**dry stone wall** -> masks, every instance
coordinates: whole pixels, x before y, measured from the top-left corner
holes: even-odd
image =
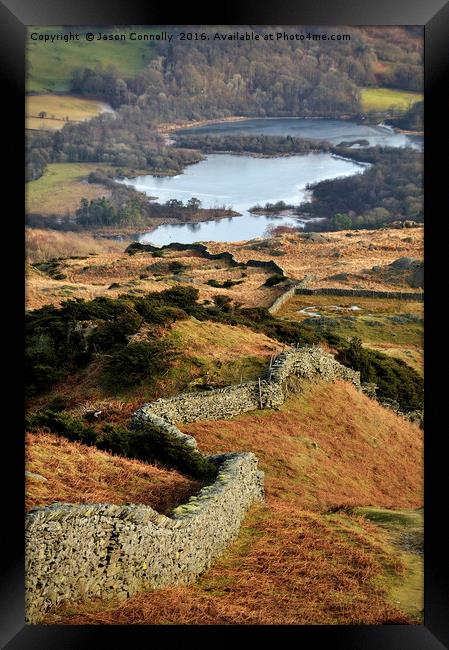
[[[159,247],[149,244],[142,244],[139,242],[134,242],[125,249],[130,254],[137,252],[159,252],[165,250],[175,250],[180,251],[191,250],[198,253],[204,258],[212,260],[223,260],[231,267],[242,267],[246,266],[251,267],[261,268],[280,275],[287,278],[285,271],[281,266],[272,260],[265,261],[263,260],[250,259],[245,262],[241,262],[236,259],[232,253],[226,251],[218,253],[211,253],[208,249],[206,245],[198,243],[188,244],[177,243],[175,242]]]
[[[298,288],[297,286],[295,293],[299,295],[324,295],[347,296],[359,297],[395,299],[414,301],[417,300],[424,301],[424,292],[418,292],[386,291],[380,291],[364,289],[326,288]]]
[[[277,408],[285,401],[283,382],[291,375],[308,379],[319,378],[329,381],[340,379],[351,382],[360,390],[360,373],[344,366],[335,360],[334,356],[318,346],[306,346],[298,349],[292,348],[277,356],[266,373],[266,378],[258,382],[246,382],[241,384],[199,393],[184,393],[170,399],[159,399],[140,408],[133,416],[133,426],[138,427],[141,421],[150,421],[156,425],[161,422],[170,423],[163,426],[173,434],[177,431],[176,435],[186,437],[173,424],[208,419],[229,419],[241,413],[261,408]],[[189,443],[195,446],[194,438]]]
[[[190,582],[207,569],[237,535],[246,512],[252,503],[263,498],[263,473],[258,469],[256,456],[251,453],[230,453],[209,457],[217,466],[217,479],[175,510],[170,518],[158,513],[148,506],[99,504],[85,505],[58,504],[33,509],[27,514],[26,531],[26,574],[27,618],[29,622],[37,623],[49,607],[65,600],[72,602],[97,596],[125,598],[147,587],[159,587]],[[312,379],[316,377],[329,381],[339,378],[350,381],[360,390],[360,374],[338,363],[333,356],[316,345],[284,351],[274,360],[263,379],[202,393],[186,393],[170,399],[161,399],[140,408],[133,416],[132,427],[138,427],[145,420],[196,449],[197,444],[194,438],[181,432],[173,423],[209,419],[230,418],[240,413],[260,408],[277,408],[285,399],[284,382],[291,375]]]
[[[119,506],[107,504],[81,505],[60,504],[34,509],[27,515],[26,538],[26,576],[27,618],[29,622],[37,623],[49,607],[66,600],[71,602],[97,596],[104,598],[113,597],[125,598],[145,588],[188,583],[209,567],[237,535],[245,513],[252,503],[263,498],[263,473],[258,470],[256,456],[251,453],[230,453],[212,457],[219,469],[216,481],[203,489],[186,503],[176,509],[171,517],[161,515],[148,506],[136,505]]]
[[[296,292],[296,285],[293,286],[280,295],[272,304],[268,309],[271,314],[275,314],[278,312],[282,305],[294,296]]]

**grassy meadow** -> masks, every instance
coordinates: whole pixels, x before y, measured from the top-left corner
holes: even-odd
[[[386,111],[393,107],[396,110],[404,111],[408,109],[410,105],[423,99],[422,93],[412,92],[388,88],[361,88],[360,91],[362,110],[366,112]]]
[[[325,327],[330,328],[337,334],[346,338],[357,337],[362,339],[365,346],[380,351],[393,357],[401,359],[422,374],[423,370],[423,303],[419,301],[404,301],[392,299],[367,298],[318,295],[313,296],[297,295],[282,306],[277,315],[288,320],[306,321],[317,328]]]
[[[101,102],[84,98],[68,95],[58,95],[44,94],[42,95],[28,95],[26,98],[26,128],[33,130],[60,130],[68,122],[77,122],[94,117],[104,110],[104,106]],[[45,118],[39,117],[40,113],[45,113]]]
[[[79,68],[112,67],[116,69],[119,74],[126,78],[132,77],[145,68],[153,56],[152,42],[124,40],[126,41],[85,41],[82,29],[71,28],[71,32],[80,32],[80,40],[71,42],[55,41],[51,44],[40,41],[28,39],[27,58],[31,64],[28,74],[26,88],[27,92],[41,93],[54,92],[66,92],[70,90],[70,79],[74,69]],[[134,28],[128,26],[121,28],[102,28],[103,32],[114,31],[118,33],[128,33],[132,31],[139,33],[147,33],[156,31],[140,27]],[[54,34],[58,31],[58,27],[29,27],[29,35],[33,32],[40,34],[50,33]]]
[[[87,183],[87,177],[91,171],[99,169],[108,170],[109,166],[98,163],[54,163],[47,166],[43,176],[26,184],[26,209],[28,213],[53,214],[61,216],[75,211],[79,206],[81,198],[93,199],[102,196],[108,196],[110,191],[99,185]]]

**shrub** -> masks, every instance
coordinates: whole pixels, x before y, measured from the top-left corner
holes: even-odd
[[[230,288],[243,282],[243,280],[233,281],[229,279],[224,281],[225,282],[221,283],[214,279],[211,279],[207,281],[207,285],[217,288]]]
[[[187,313],[182,309],[178,307],[168,306],[158,301],[152,297],[135,299],[135,309],[147,323],[162,324],[169,324],[177,320],[181,320],[188,317]]]
[[[285,280],[285,278],[280,274],[275,274],[271,276],[265,281],[265,282],[263,286],[265,286],[269,287],[274,286]]]
[[[330,220],[331,227],[336,230],[346,230],[352,228],[352,222],[350,217],[345,213],[336,213]]]
[[[45,409],[31,415],[26,418],[26,426],[27,430],[35,431],[41,429],[46,429],[58,435],[63,436],[72,441],[78,441],[90,445],[94,444],[97,440],[97,433],[93,428],[85,424],[79,419],[72,416],[68,413],[63,411],[57,412],[49,409]]]
[[[174,274],[178,274],[186,270],[188,267],[180,262],[176,261],[173,261],[168,264],[168,270],[174,273]]]
[[[160,299],[167,303],[182,309],[189,313],[197,307],[197,301],[199,294],[198,288],[178,285],[174,287],[161,292]]]
[[[26,314],[26,356],[25,360],[27,395],[32,396],[48,390],[58,381],[79,368],[86,366],[92,359],[94,354],[101,356],[128,345],[129,336],[137,332],[143,321],[152,324],[165,325],[188,316],[182,307],[183,304],[192,313],[201,308],[196,304],[197,290],[190,288],[176,287],[161,294],[156,292],[143,297],[136,297],[123,295],[115,299],[100,297],[90,301],[80,299],[65,301],[59,309],[49,305]],[[93,332],[85,334],[82,325],[84,321],[94,321],[96,326]]]
[[[173,357],[174,353],[167,343],[162,340],[153,340],[146,342],[136,342],[117,349],[109,356],[104,369],[104,378],[107,384],[117,387],[129,387],[137,384],[141,384],[143,380],[153,380],[159,376],[167,367],[169,360]]]
[[[39,411],[27,417],[26,422],[27,429],[33,431],[44,429],[73,441],[77,441],[116,454],[152,463],[156,462],[179,471],[192,477],[205,481],[212,480],[216,474],[216,467],[214,463],[202,455],[198,450],[191,447],[182,440],[178,439],[148,423],[144,423],[136,430],[113,424],[106,424],[98,431],[78,418],[72,416],[66,412],[56,412],[47,409]]]
[[[222,284],[216,280],[214,279],[209,279],[207,282],[208,285],[217,288],[221,288],[222,286]]]
[[[216,307],[220,310],[226,312],[230,312],[232,308],[231,306],[232,300],[230,297],[222,294],[218,294],[213,296],[213,301]]]
[[[397,401],[401,409],[405,411],[423,409],[423,381],[416,371],[401,360],[392,358],[375,351],[363,348],[361,339],[352,338],[349,345],[340,350],[336,358],[343,364],[361,372],[361,382],[372,382],[378,385],[377,398]]]
[[[115,320],[111,322],[107,322],[99,326],[88,338],[88,342],[90,349],[97,351],[106,351],[119,344],[126,345],[129,336],[137,332],[144,319],[139,314],[133,311],[125,313]]]
[[[211,480],[217,471],[215,465],[198,451],[183,441],[148,423],[144,423],[135,430],[122,429],[116,426],[110,425],[105,426],[101,444],[110,451],[114,451],[114,445],[118,445],[118,450],[126,448],[126,455],[150,463],[159,462],[168,467],[175,468],[183,473],[202,480]]]

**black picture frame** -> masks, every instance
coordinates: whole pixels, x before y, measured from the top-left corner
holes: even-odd
[[[230,643],[287,642],[306,648],[318,646],[348,650],[435,650],[449,647],[449,584],[444,512],[438,496],[446,494],[447,458],[441,451],[444,421],[439,422],[439,412],[444,411],[445,395],[437,377],[444,345],[438,347],[437,341],[445,341],[439,312],[445,308],[438,286],[444,255],[444,238],[440,236],[445,203],[445,165],[435,163],[444,146],[448,68],[449,3],[438,0],[380,0],[362,3],[357,0],[316,0],[306,3],[285,0],[281,3],[255,1],[216,3],[212,8],[187,3],[176,11],[166,3],[141,3],[137,1],[99,0],[3,0],[0,4],[1,87],[7,100],[7,129],[3,121],[3,132],[13,136],[8,151],[5,193],[13,193],[3,220],[8,248],[13,251],[3,290],[7,313],[8,344],[4,346],[12,360],[4,362],[8,375],[9,393],[4,408],[11,423],[4,425],[3,464],[11,469],[3,495],[3,572],[0,595],[1,615],[1,646],[12,650],[97,647],[132,647],[140,643],[175,642],[213,647]],[[425,394],[426,429],[425,436],[425,619],[423,625],[347,626],[62,626],[24,625],[24,512],[23,387],[21,368],[23,343],[24,253],[23,226],[18,214],[18,197],[23,197],[24,96],[25,40],[26,26],[37,25],[174,25],[256,25],[425,25],[425,202],[426,216],[425,257],[426,261]]]

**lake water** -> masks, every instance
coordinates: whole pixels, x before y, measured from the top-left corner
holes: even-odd
[[[271,217],[251,214],[248,209],[258,204],[274,203],[282,199],[285,203],[297,205],[308,198],[307,184],[363,172],[366,165],[339,158],[327,153],[310,153],[300,156],[269,158],[260,158],[227,154],[212,154],[199,163],[188,166],[182,174],[172,177],[141,176],[133,179],[125,179],[121,182],[158,199],[161,203],[173,198],[185,201],[193,197],[199,198],[204,208],[231,207],[242,215],[218,220],[195,223],[161,225],[152,232],[138,235],[138,241],[161,246],[172,242],[189,243],[200,241],[237,241],[266,236],[268,227],[272,225],[304,225],[304,221],[292,216]],[[393,133],[388,127],[371,127],[343,121],[291,119],[261,119],[211,125],[188,130],[205,133],[265,133],[269,135],[288,135],[328,140],[336,144],[343,140],[366,138],[373,144],[422,147],[422,139]]]
[[[196,196],[205,208],[231,207],[242,215],[218,220],[187,224],[166,224],[160,226],[152,232],[141,235],[138,241],[162,245],[172,242],[191,243],[198,241],[235,241],[264,236],[269,225],[301,225],[303,222],[294,217],[285,216],[281,217],[256,216],[248,212],[248,208],[261,204],[282,200],[289,204],[297,205],[307,198],[306,186],[309,182],[350,175],[362,172],[365,166],[337,158],[325,153],[314,153],[309,155],[278,158],[258,158],[225,154],[212,154],[199,163],[187,167],[183,174],[172,177],[141,176],[135,179],[124,179],[124,183],[150,196],[157,196],[159,201],[164,202],[171,198],[185,201]]]
[[[367,139],[370,146],[380,145],[384,146],[403,147],[407,146],[417,149],[422,149],[423,141],[422,136],[397,133],[391,127],[384,125],[370,125],[342,120],[291,118],[258,118],[232,122],[216,123],[177,131],[180,135],[192,133],[198,134],[247,135],[274,135],[326,140],[337,146],[342,141],[361,139]]]

